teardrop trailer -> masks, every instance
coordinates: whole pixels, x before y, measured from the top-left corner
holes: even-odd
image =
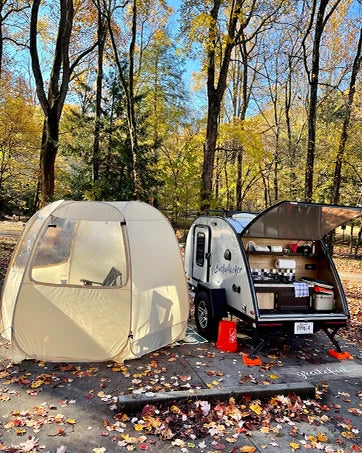
[[[335,337],[339,329],[346,326],[350,317],[347,302],[337,270],[323,240],[326,234],[349,221],[362,215],[362,208],[283,201],[258,214],[240,213],[230,217],[214,216],[201,216],[193,222],[187,238],[185,252],[185,269],[188,283],[195,291],[195,322],[200,334],[211,340],[217,337],[219,321],[230,314],[242,320],[259,332],[266,334],[266,338],[248,355],[252,360],[276,332],[283,331],[293,334],[312,334],[320,330],[325,332],[336,348],[329,353],[340,360],[349,356],[343,353]],[[249,359],[244,355],[245,364]]]

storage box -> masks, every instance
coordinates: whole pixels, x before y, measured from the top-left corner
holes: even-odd
[[[314,294],[313,297],[313,308],[316,310],[320,311],[333,310],[334,300],[333,294]]]
[[[279,310],[282,310],[296,312],[305,312],[309,310],[311,303],[310,296],[304,297],[295,297],[295,290],[293,286],[289,287],[283,287],[281,286],[277,288],[276,303]]]

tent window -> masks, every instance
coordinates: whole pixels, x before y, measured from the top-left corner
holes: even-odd
[[[34,258],[33,263],[34,266],[45,266],[63,263],[69,260],[70,256],[71,247],[75,225],[75,220],[63,219],[52,216],[43,235],[42,236],[37,248]]]
[[[18,249],[15,255],[15,260],[14,265],[19,268],[24,268],[28,261],[32,251],[34,242],[35,242],[38,233],[41,227],[43,218],[42,220],[36,215],[29,221],[21,241]]]
[[[38,243],[31,265],[31,273],[32,279],[39,282],[63,285],[80,285],[90,287],[98,287],[121,286],[125,284],[127,279],[127,264],[122,227],[119,222],[89,221],[81,220],[63,219],[52,216]]]
[[[204,265],[205,247],[205,234],[201,232],[198,232],[197,236],[196,251],[196,263],[197,265],[202,267]]]

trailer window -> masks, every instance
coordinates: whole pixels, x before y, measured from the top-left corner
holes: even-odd
[[[200,266],[204,266],[205,248],[205,234],[201,232],[197,232],[196,251],[196,264]]]

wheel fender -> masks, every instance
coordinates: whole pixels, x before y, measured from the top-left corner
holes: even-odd
[[[216,319],[220,319],[223,317],[227,316],[227,312],[226,293],[224,288],[220,288],[214,284],[205,282],[199,282],[196,291],[196,295],[202,291],[207,293],[209,297],[212,312],[212,316]]]

